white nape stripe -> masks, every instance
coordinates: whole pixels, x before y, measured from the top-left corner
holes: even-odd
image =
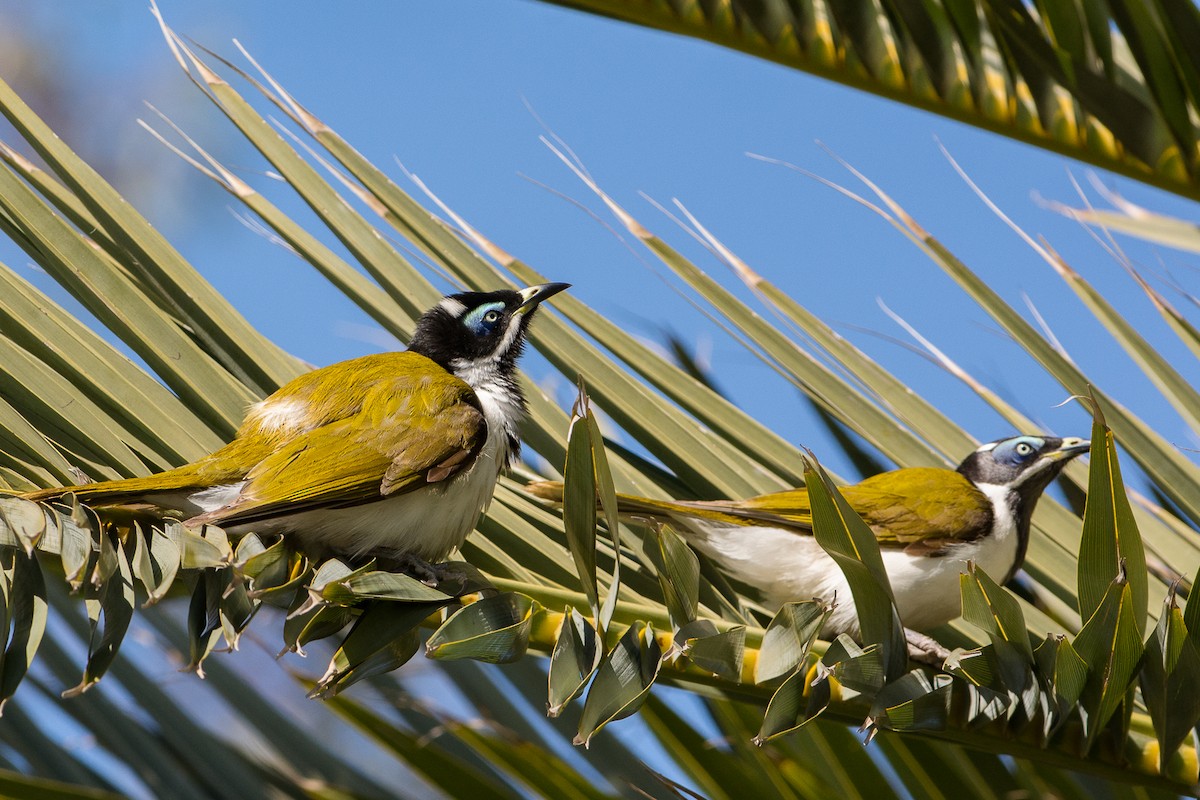
[[[438,304],[440,308],[452,316],[456,318],[460,316],[466,311],[466,307],[464,303],[451,297],[444,297]]]

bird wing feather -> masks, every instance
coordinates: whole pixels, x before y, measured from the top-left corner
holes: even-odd
[[[840,490],[851,506],[874,531],[881,547],[922,551],[933,556],[956,543],[980,538],[990,530],[992,519],[991,502],[967,478],[955,471],[937,468],[909,468],[880,474]],[[755,525],[782,528],[804,536],[812,534],[812,514],[807,489],[797,488],[741,500],[703,501],[663,501],[618,494],[619,510],[629,516],[648,516],[668,520],[673,516],[688,516],[747,527],[744,535],[752,535]],[[543,483],[530,486],[530,492],[561,503],[561,484]]]
[[[992,521],[992,506],[990,500],[964,476],[955,471],[935,468],[910,468],[877,475],[842,490],[849,503],[875,531],[881,545],[910,547],[917,543],[931,545],[940,541],[947,545],[979,538],[990,532]]]
[[[219,486],[240,483],[258,465],[284,451],[294,454],[290,445],[324,428],[369,412],[377,394],[395,392],[401,402],[411,402],[412,393],[428,389],[434,399],[457,398],[472,394],[469,386],[421,354],[408,351],[374,354],[313,370],[291,380],[265,400],[252,406],[233,441],[190,464],[147,477],[92,483],[69,488],[83,501],[94,503],[126,503],[171,492],[182,496]],[[42,500],[60,496],[67,489],[53,488],[28,494],[29,499]]]
[[[356,413],[297,434],[249,470],[239,496],[228,505],[193,519],[195,523],[231,524],[249,522],[318,506],[345,506],[368,502],[447,479],[469,466],[487,438],[487,423],[469,386],[448,373],[423,371],[417,375],[402,375],[376,383]]]

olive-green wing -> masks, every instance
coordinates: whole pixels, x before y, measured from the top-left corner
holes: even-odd
[[[873,530],[881,547],[920,549],[932,553],[953,542],[973,540],[986,534],[991,529],[992,509],[989,499],[959,472],[938,468],[907,468],[873,476],[858,484],[839,489],[849,504]],[[712,515],[736,518],[744,524],[776,525],[794,530],[798,533],[811,533],[812,515],[807,490],[799,488],[742,500],[682,504],[703,516]]]
[[[365,400],[358,413],[297,435],[249,471],[244,487],[232,504],[192,519],[194,523],[231,524],[246,523],[316,507],[338,507],[360,504],[446,480],[470,465],[487,438],[487,424],[468,385],[449,375],[407,376],[379,384]]]
[[[947,544],[979,538],[990,530],[992,519],[991,505],[986,496],[958,472],[936,468],[910,468],[880,474],[840,490],[851,506],[874,531],[880,546],[936,553]],[[673,517],[687,516],[746,527],[746,535],[752,535],[755,525],[789,529],[801,535],[812,535],[812,513],[807,489],[796,488],[742,500],[718,501],[663,501],[618,494],[619,512],[632,518],[641,516],[669,520]],[[525,488],[532,494],[556,502],[562,502],[562,483],[533,483]]]
[[[251,408],[233,440],[212,453],[192,463],[147,477],[92,483],[70,488],[84,502],[103,504],[134,502],[149,497],[156,503],[166,494],[184,497],[194,492],[243,481],[251,470],[285,448],[297,437],[363,414],[380,392],[397,392],[404,402],[412,402],[414,391],[428,389],[429,403],[415,403],[418,409],[471,395],[471,388],[426,357],[407,351],[373,354],[323,367],[300,375]],[[60,495],[67,489],[53,488],[28,494],[29,499],[46,500]]]
[[[991,528],[993,511],[990,500],[965,477],[952,470],[933,468],[910,468],[881,474],[842,490],[850,504],[874,530],[881,545],[890,545],[936,552],[945,544],[974,540],[987,534]]]

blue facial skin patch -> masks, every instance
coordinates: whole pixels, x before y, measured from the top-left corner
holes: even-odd
[[[463,324],[473,333],[478,336],[483,336],[493,332],[502,319],[502,313],[506,307],[503,302],[487,303],[473,310],[463,319]],[[496,312],[495,318],[491,320],[487,319],[488,313]]]
[[[1045,442],[1041,437],[1023,436],[1005,442],[996,446],[992,452],[996,461],[1016,466],[1037,457],[1045,446]]]

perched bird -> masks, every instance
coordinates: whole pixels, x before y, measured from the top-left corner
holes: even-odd
[[[231,533],[285,534],[311,555],[378,556],[420,568],[441,559],[464,541],[490,500],[501,469],[517,456],[525,401],[517,380],[516,365],[529,324],[540,303],[569,287],[566,283],[547,283],[516,291],[470,292],[447,296],[420,318],[407,351],[370,355],[327,366],[299,376],[250,409],[232,442],[193,463],[151,476],[33,492],[25,497],[41,501],[71,491],[83,502],[99,507],[145,504],[178,512],[188,525],[214,524]]]
[[[959,575],[969,559],[999,581],[1008,581],[1021,565],[1026,552],[1033,510],[1042,492],[1069,460],[1088,450],[1090,442],[1077,438],[1018,436],[981,445],[954,470],[922,467],[888,471],[839,490],[875,533],[901,618],[908,628],[924,632],[960,615]],[[666,522],[731,576],[759,589],[765,601],[777,607],[786,602],[816,598],[837,603],[822,632],[825,639],[843,632],[858,635],[858,622],[853,597],[841,570],[812,537],[812,518],[807,489],[799,488],[741,500],[696,502],[655,500],[618,494],[618,510],[623,516]],[[535,495],[561,503],[562,484],[546,482],[526,487]],[[928,637],[909,635],[910,644],[927,645]]]

